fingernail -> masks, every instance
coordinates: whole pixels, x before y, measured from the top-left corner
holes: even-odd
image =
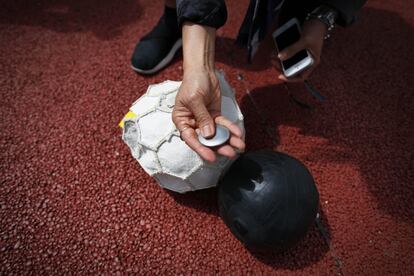
[[[286,56],[282,53],[279,53],[278,56],[279,59],[282,59]]]
[[[212,131],[209,125],[205,125],[207,126],[204,126],[201,130],[203,137],[206,137],[204,138],[211,136],[213,132]]]

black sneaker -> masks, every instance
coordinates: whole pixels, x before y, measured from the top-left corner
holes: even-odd
[[[181,32],[178,27],[175,9],[170,9],[166,8],[164,15],[160,19],[156,26],[137,43],[131,59],[131,68],[141,74],[152,74],[157,72],[169,64],[174,57],[176,52],[180,49],[182,45]]]

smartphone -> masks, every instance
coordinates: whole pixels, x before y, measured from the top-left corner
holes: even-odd
[[[283,50],[287,47],[293,44],[299,40],[301,36],[300,26],[299,21],[295,18],[293,18],[287,22],[276,30],[272,35],[278,51],[279,52]],[[281,62],[283,72],[286,77],[291,77],[297,74],[312,65],[314,61],[311,55],[307,49],[303,49],[290,58]]]

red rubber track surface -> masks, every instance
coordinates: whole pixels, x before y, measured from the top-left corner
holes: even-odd
[[[0,274],[37,274],[88,273],[211,274],[350,275],[412,275],[414,268],[413,156],[414,148],[413,44],[414,5],[409,1],[370,1],[360,14],[360,20],[348,29],[337,28],[333,37],[325,46],[322,63],[310,80],[328,99],[323,103],[312,102],[314,109],[304,109],[292,101],[285,86],[278,82],[268,57],[271,44],[265,44],[253,65],[246,65],[246,52],[234,46],[234,40],[247,6],[247,1],[229,1],[229,21],[217,34],[217,67],[225,70],[227,77],[236,90],[238,99],[246,120],[248,151],[271,147],[297,157],[307,165],[315,177],[321,197],[321,215],[325,236],[315,225],[299,245],[284,253],[258,254],[247,251],[230,232],[218,216],[216,188],[178,196],[162,190],[139,166],[121,140],[121,131],[117,125],[133,101],[146,91],[147,85],[168,79],[181,80],[182,60],[178,56],[171,66],[154,76],[146,77],[135,74],[129,67],[129,59],[136,41],[154,25],[162,12],[161,1],[107,1],[89,0],[1,1],[0,8],[0,137],[1,174],[0,195]],[[290,92],[303,99],[308,97],[301,86],[289,86]]]

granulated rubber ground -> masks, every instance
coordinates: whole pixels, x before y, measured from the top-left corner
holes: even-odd
[[[314,175],[321,197],[321,226],[313,227],[303,241],[285,253],[260,254],[247,251],[232,235],[218,216],[216,189],[180,195],[162,190],[139,166],[121,140],[121,131],[117,125],[133,101],[146,91],[147,85],[168,79],[181,80],[182,60],[178,56],[171,66],[154,76],[144,77],[136,74],[129,68],[129,59],[136,41],[155,24],[161,13],[161,1],[79,1],[19,1],[0,2],[0,87],[1,95],[0,146],[1,168],[0,205],[0,274],[96,274],[100,273],[179,274],[218,274],[369,275],[410,275],[414,270],[413,154],[414,148],[413,44],[414,5],[408,1],[372,1],[361,11],[359,21],[348,29],[337,28],[332,39],[325,44],[322,63],[310,80],[328,98],[323,104],[313,101],[299,84],[286,87],[277,81],[277,74],[267,55],[271,49],[271,41],[264,44],[253,65],[246,65],[246,52],[233,44],[248,1],[230,1],[228,22],[217,34],[217,67],[225,70],[228,79],[234,88],[246,120],[248,151],[271,148],[293,155],[305,163]],[[313,104],[313,109],[303,109],[289,97],[288,90],[297,97]]]

